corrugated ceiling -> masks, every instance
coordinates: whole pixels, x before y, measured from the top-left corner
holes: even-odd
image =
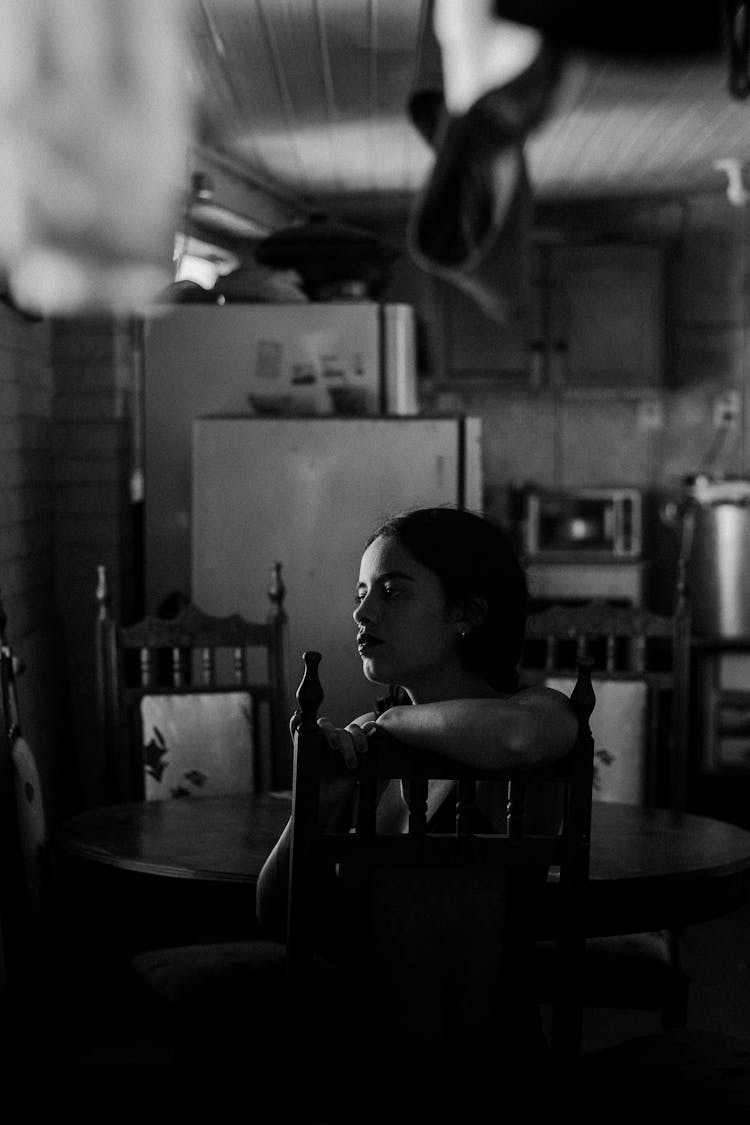
[[[190,0],[191,73],[199,96],[203,142],[229,157],[259,181],[277,185],[308,209],[317,207],[352,219],[403,208],[427,177],[433,155],[406,116],[405,105],[413,81],[426,10],[423,0]],[[551,200],[718,189],[726,186],[726,176],[713,167],[716,159],[733,158],[743,164],[750,156],[750,105],[729,95],[727,60],[637,65],[572,58],[554,111],[528,142],[527,153],[536,197]]]

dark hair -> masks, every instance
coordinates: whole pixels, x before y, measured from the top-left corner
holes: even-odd
[[[406,511],[387,520],[368,537],[366,547],[379,537],[394,537],[420,562],[440,578],[447,601],[456,604],[475,598],[483,598],[487,606],[486,617],[460,642],[464,667],[483,676],[495,690],[514,691],[518,685],[518,668],[525,630],[528,601],[526,577],[511,538],[504,527],[472,512],[453,508],[436,507]]]

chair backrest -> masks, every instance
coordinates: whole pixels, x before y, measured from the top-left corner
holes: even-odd
[[[597,698],[597,712],[591,722],[596,743],[594,798],[684,809],[688,764],[688,732],[690,655],[690,612],[684,579],[681,575],[676,586],[675,606],[673,615],[656,614],[640,608],[595,599],[582,605],[557,604],[528,617],[521,676],[524,683],[543,681],[564,689],[576,672],[577,662],[583,657],[590,659]]]
[[[264,622],[252,622],[237,614],[213,617],[190,603],[171,618],[150,616],[127,626],[117,623],[111,611],[111,594],[105,566],[97,567],[95,636],[98,714],[111,801],[176,796],[200,796],[222,792],[291,786],[291,760],[288,724],[292,708],[288,676],[287,617],[283,606],[285,591],[279,562],[271,567],[268,616]]]
[[[369,748],[359,761],[355,829],[351,832],[321,832],[318,821],[320,779],[338,773],[349,777],[323,738],[315,720],[323,695],[317,671],[319,653],[304,653],[305,671],[297,696],[302,721],[295,737],[293,808],[287,944],[288,967],[293,985],[301,986],[315,947],[320,864],[339,864],[339,901],[345,901],[349,912],[338,916],[337,962],[347,983],[345,992],[361,1012],[368,974],[390,946],[385,962],[392,967],[389,991],[404,1000],[404,1013],[395,1010],[388,1040],[398,1026],[401,1041],[420,1042],[427,1022],[446,1048],[446,1038],[453,1042],[453,1052],[470,1051],[475,1062],[483,1051],[497,1050],[497,1029],[503,1029],[506,1044],[522,1041],[511,1007],[504,1013],[502,995],[522,980],[546,888],[547,867],[560,868],[554,913],[559,964],[550,1039],[553,1055],[561,1059],[577,1056],[580,1049],[581,1007],[580,975],[584,950],[583,907],[588,882],[593,746],[588,722],[595,702],[585,661],[571,697],[579,718],[579,737],[573,750],[561,762],[508,774],[474,770],[441,756],[411,749],[381,731],[369,738]],[[524,798],[529,781],[562,786],[562,820],[547,832],[531,834],[524,829]],[[375,813],[379,787],[393,777],[401,780],[408,808],[408,831],[402,835],[378,832]],[[479,781],[501,784],[507,791],[507,832],[490,831],[478,823],[475,800]],[[429,780],[450,779],[455,782],[455,830],[436,831],[425,821]],[[427,1004],[419,1034],[409,1024],[407,999]],[[483,1030],[480,1053],[467,1027]],[[441,1022],[448,1011],[449,1028]]]
[[[41,781],[34,756],[21,731],[16,679],[24,665],[14,653],[6,637],[7,617],[0,601],[0,845],[2,849],[0,868],[0,925],[2,932],[2,997],[28,1005],[35,989],[42,987],[44,971],[39,962],[40,951],[50,936],[48,932],[51,892],[47,829]]]

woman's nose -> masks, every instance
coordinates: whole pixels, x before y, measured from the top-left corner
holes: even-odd
[[[372,609],[368,595],[362,598],[357,604],[353,612],[353,618],[356,624],[359,625],[372,620]]]

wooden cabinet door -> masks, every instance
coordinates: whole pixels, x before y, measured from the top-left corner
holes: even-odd
[[[541,361],[543,353],[541,341],[541,293],[538,276],[538,260],[531,247],[529,253],[530,282],[528,307],[515,319],[502,324],[488,316],[473,298],[462,292],[455,284],[435,278],[433,282],[434,315],[441,342],[442,377],[465,382],[474,378],[496,380],[499,384],[518,383],[525,385],[539,385],[542,378]]]
[[[662,379],[663,321],[662,249],[655,246],[601,246],[552,247],[549,251],[549,373],[551,385],[631,387],[654,385]]]

